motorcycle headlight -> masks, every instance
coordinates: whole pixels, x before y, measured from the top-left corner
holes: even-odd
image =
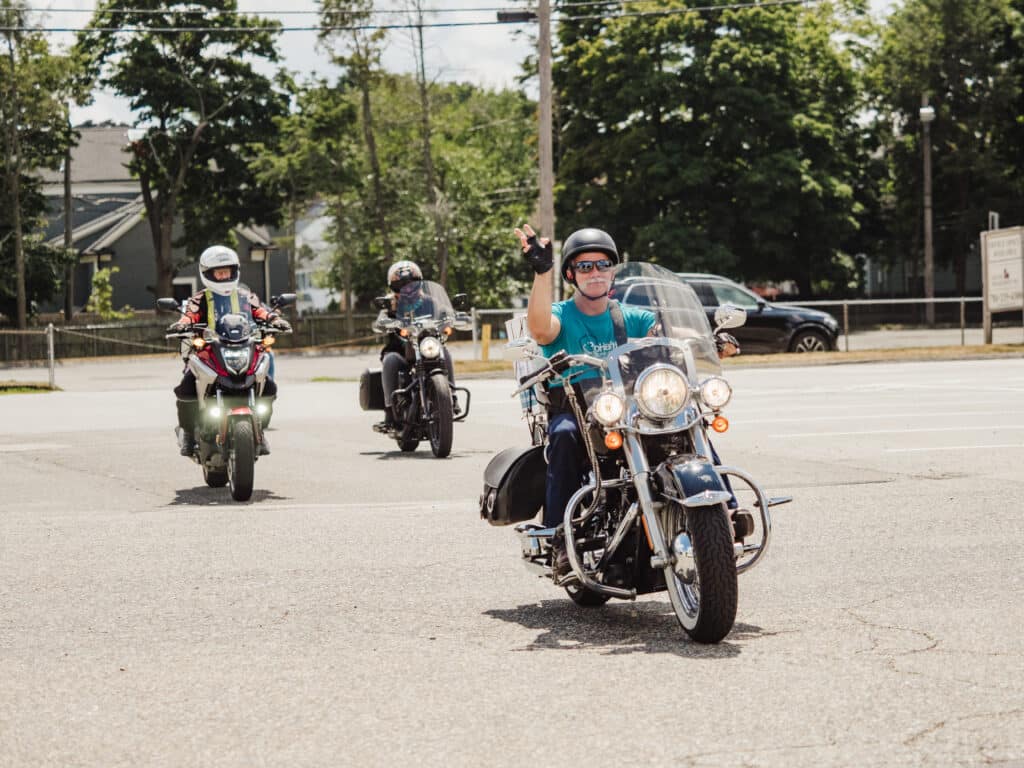
[[[731,387],[725,379],[718,377],[711,377],[703,382],[701,386],[700,393],[701,400],[709,407],[716,410],[722,408],[730,401],[732,393]]]
[[[591,407],[591,410],[599,422],[606,426],[611,426],[620,422],[625,409],[625,405],[623,399],[618,395],[612,392],[602,392],[594,401]]]
[[[240,373],[248,368],[250,357],[250,347],[227,347],[223,349],[223,358],[226,365],[230,370],[236,373]]]
[[[427,336],[420,341],[419,347],[421,355],[425,358],[431,359],[436,358],[441,354],[441,342],[435,337],[431,336]]]
[[[638,408],[646,416],[657,419],[670,419],[683,410],[689,397],[689,388],[683,375],[676,367],[656,364],[639,376],[634,389]]]

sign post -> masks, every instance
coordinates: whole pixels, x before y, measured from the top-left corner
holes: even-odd
[[[992,230],[981,233],[983,284],[983,327],[985,344],[992,344],[992,313],[1019,310],[1024,312],[1024,227]]]

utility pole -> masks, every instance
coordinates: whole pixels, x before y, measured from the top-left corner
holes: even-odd
[[[540,87],[538,137],[539,163],[539,179],[538,222],[540,235],[555,240],[555,219],[553,197],[554,176],[553,167],[553,98],[552,75],[551,22],[550,0],[538,0],[537,11],[497,11],[497,21],[509,23],[521,23],[535,20],[539,21],[538,36],[538,72]],[[558,293],[560,273],[557,269],[552,271],[553,286],[556,291],[556,299],[561,298]]]
[[[538,138],[539,158],[539,224],[541,234],[555,241],[555,219],[553,197],[554,175],[553,168],[552,107],[552,62],[550,16],[550,0],[539,0],[538,7],[539,28],[538,33],[538,68],[540,87]],[[557,277],[559,270],[552,270],[553,288],[558,289]],[[556,300],[562,298],[556,295]]]
[[[72,225],[73,227],[72,206],[71,148],[69,143],[64,160],[64,246],[65,268],[65,293],[64,310],[65,324],[71,324],[73,316],[74,279],[77,263],[77,253],[73,253]]]
[[[927,95],[922,97],[923,104],[919,112],[922,125],[923,134],[924,212],[924,293],[926,299],[934,299],[934,257],[932,207],[932,177],[930,123],[935,119],[935,109],[927,105]],[[935,304],[930,302],[926,304],[926,322],[928,326],[935,326]]]

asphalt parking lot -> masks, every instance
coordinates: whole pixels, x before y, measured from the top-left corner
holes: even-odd
[[[253,501],[235,505],[225,491],[205,488],[199,469],[178,456],[172,432],[174,363],[165,359],[89,363],[61,369],[61,392],[0,397],[0,765],[482,765],[563,764],[805,766],[1024,765],[1024,655],[1020,509],[1024,493],[1024,359],[732,370],[731,428],[715,442],[725,461],[754,473],[772,494],[792,494],[796,501],[777,510],[772,551],[763,565],[740,577],[740,604],[735,631],[718,647],[696,646],[679,631],[663,594],[585,611],[520,566],[512,531],[486,526],[476,515],[482,470],[493,451],[528,440],[507,380],[467,380],[474,399],[468,421],[456,427],[453,456],[440,462],[423,449],[409,457],[369,428],[376,415],[359,411],[352,375],[367,361],[357,358],[279,359],[281,395],[270,434],[274,454],[258,461]]]

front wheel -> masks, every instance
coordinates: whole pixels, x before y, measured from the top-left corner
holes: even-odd
[[[686,514],[682,508],[675,505],[667,516],[670,523],[663,529],[673,537],[685,529],[692,543],[695,577],[688,581],[680,577],[673,564],[665,569],[666,586],[679,623],[692,639],[701,643],[718,643],[729,633],[735,621],[738,599],[738,583],[731,528],[725,506],[700,508]],[[672,539],[665,543],[671,548]]]
[[[427,411],[431,448],[435,457],[440,458],[447,457],[451,451],[453,436],[453,405],[451,391],[447,377],[442,373],[435,373],[431,377],[427,394]]]
[[[819,332],[812,330],[804,330],[798,332],[794,337],[790,346],[791,351],[797,353],[824,352],[829,351],[830,346],[824,336]]]
[[[228,477],[232,498],[237,501],[247,501],[251,496],[254,483],[255,441],[252,423],[246,420],[238,420],[233,423],[228,461]]]

